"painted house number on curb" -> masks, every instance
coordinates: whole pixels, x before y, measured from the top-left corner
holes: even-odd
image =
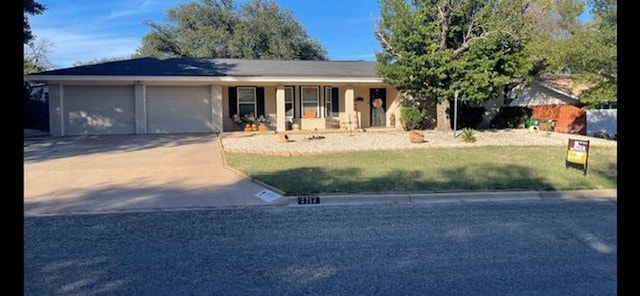
[[[312,196],[308,197],[298,197],[298,204],[320,204],[320,200],[319,196]]]

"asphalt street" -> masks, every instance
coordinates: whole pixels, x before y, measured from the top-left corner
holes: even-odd
[[[35,216],[24,217],[24,295],[564,295],[615,295],[617,278],[617,201],[603,200],[539,200],[486,202],[409,203],[364,205],[273,207],[255,207],[232,209],[169,210],[94,214]]]

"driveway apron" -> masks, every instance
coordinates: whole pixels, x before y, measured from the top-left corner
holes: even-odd
[[[266,188],[226,168],[223,161],[221,144],[215,135],[126,135],[24,138],[24,214],[29,215],[132,210],[179,208],[228,207],[277,204],[281,198],[269,203],[254,195]]]

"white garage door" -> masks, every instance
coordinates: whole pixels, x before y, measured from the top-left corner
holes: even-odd
[[[135,134],[134,91],[133,86],[65,86],[64,91],[63,107],[64,111],[64,135],[86,135],[109,134]]]
[[[215,129],[212,123],[212,113],[211,90],[210,86],[196,87],[160,86],[148,86],[146,90],[147,126],[147,132],[152,134],[163,133],[212,133]]]

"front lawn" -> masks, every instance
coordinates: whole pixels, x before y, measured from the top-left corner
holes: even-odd
[[[227,165],[240,171],[248,176],[285,191],[287,195],[358,193],[420,192],[471,190],[551,190],[604,189],[617,188],[617,149],[613,147],[590,147],[588,171],[586,177],[581,170],[565,168],[566,147],[550,146],[521,147],[516,146],[487,146],[481,147],[447,148],[435,148],[398,151],[382,151],[352,152],[295,156],[276,156],[260,154],[225,152]]]

